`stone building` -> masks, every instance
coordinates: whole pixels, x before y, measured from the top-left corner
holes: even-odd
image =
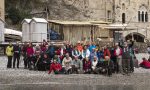
[[[5,17],[4,12],[5,14],[5,5],[4,0],[0,0],[0,17],[3,21]]]
[[[4,40],[4,24],[5,26],[4,17],[4,0],[0,0],[0,42],[3,42]]]
[[[127,39],[131,38],[137,41],[138,42],[144,42],[146,38],[147,39],[150,40],[150,28],[149,23],[150,25],[149,21],[150,22],[149,18],[150,14],[149,16],[150,10],[150,0],[115,0],[114,5],[115,6],[114,13],[115,11],[114,17],[115,17],[114,19],[115,23],[120,24],[125,24],[127,25],[122,27],[124,27],[124,31],[122,32],[123,36]],[[126,27],[132,27],[132,30],[127,30]]]

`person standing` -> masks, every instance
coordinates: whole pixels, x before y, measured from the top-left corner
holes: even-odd
[[[107,46],[104,46],[104,60],[107,55],[110,59],[111,55],[110,52]]]
[[[14,53],[13,62],[13,68],[15,68],[15,65],[17,59],[17,68],[19,68],[19,64],[20,56],[21,46],[20,48],[18,41],[15,46],[14,44],[14,50],[13,48]]]
[[[26,51],[27,53],[27,49],[28,45],[27,42],[25,42],[22,48],[22,52],[24,63],[24,69],[27,69],[27,54]]]
[[[94,42],[92,42],[92,43],[89,47],[89,51],[92,52],[94,48],[95,50],[96,48],[96,46]]]
[[[28,47],[27,48],[26,53],[27,51],[27,63],[29,69],[31,65],[31,61],[34,54],[34,50],[31,42],[30,42]]]
[[[6,54],[8,58],[7,67],[7,68],[11,68],[12,67],[12,63],[13,51],[13,47],[12,43],[9,43],[9,44],[6,49]]]
[[[130,53],[129,48],[126,42],[125,41],[124,49],[123,47],[122,60],[123,58],[122,62],[123,70],[123,74],[126,74],[124,73],[128,74],[130,71]]]
[[[83,48],[83,47],[80,41],[78,41],[76,46],[77,46],[78,51],[82,52]]]
[[[122,72],[123,74],[122,63],[122,50],[118,43],[116,43],[116,49],[114,51],[114,56],[116,56],[116,61],[117,59],[116,65],[120,67],[117,67],[117,68],[121,74]]]

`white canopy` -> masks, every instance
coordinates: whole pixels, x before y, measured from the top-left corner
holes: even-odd
[[[22,32],[20,31],[15,30],[6,28],[5,27],[4,34],[8,34],[17,35],[22,37]]]

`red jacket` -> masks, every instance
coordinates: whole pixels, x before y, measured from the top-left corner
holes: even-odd
[[[27,56],[32,56],[34,53],[33,47],[27,47],[26,53],[27,51]]]
[[[57,63],[52,63],[50,67],[49,74],[53,71],[60,71],[62,68],[61,64]]]
[[[141,66],[146,68],[150,68],[150,62],[146,60],[145,60],[141,63],[140,64]]]
[[[119,48],[120,50],[120,52],[118,56],[122,56],[122,54],[123,52],[121,48]],[[117,56],[116,53],[116,48],[114,51],[114,55]]]
[[[107,56],[111,57],[111,55],[109,49],[104,49],[104,58]]]

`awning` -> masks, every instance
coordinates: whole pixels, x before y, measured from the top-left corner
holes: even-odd
[[[126,24],[110,24],[105,27],[103,28],[112,30],[117,31],[122,31],[133,30],[137,29],[137,27],[133,27],[129,26]]]
[[[5,27],[4,34],[8,34],[17,35],[22,37],[22,32],[20,31],[15,30],[6,28]]]

